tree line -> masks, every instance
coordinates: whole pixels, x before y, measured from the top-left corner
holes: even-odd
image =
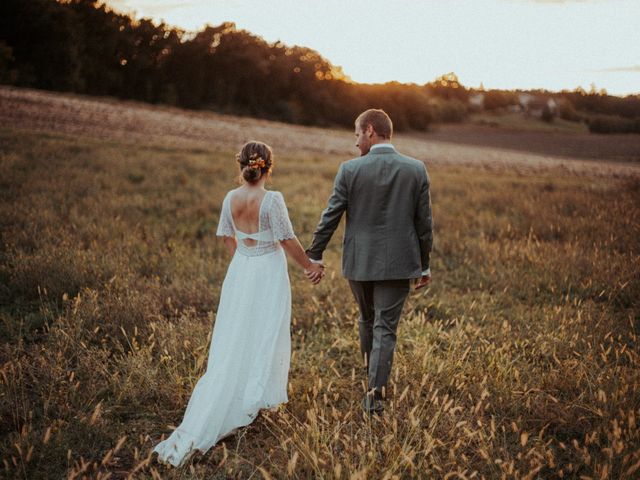
[[[356,114],[373,105],[385,109],[391,114],[398,130],[410,129],[425,130],[431,122],[441,120],[462,120],[466,114],[464,99],[449,99],[433,95],[428,85],[421,86],[390,83],[383,85],[361,85],[350,81],[341,70],[310,48],[286,45],[281,42],[270,43],[229,23],[206,27],[194,34],[146,19],[137,20],[111,10],[97,0],[3,0],[0,4],[0,82],[19,86],[96,95],[105,95],[195,109],[203,109],[311,125],[352,125]]]
[[[580,87],[570,91],[552,92],[544,90],[514,91],[489,90],[482,92],[484,96],[483,109],[487,111],[497,111],[508,110],[510,106],[519,105],[519,94],[524,93],[532,94],[540,98],[556,100],[558,107],[558,116],[566,120],[586,123],[591,133],[640,133],[640,95],[630,95],[623,97],[608,95],[604,89],[597,90],[593,84],[588,92]],[[542,117],[549,122],[553,117]]]
[[[43,89],[110,96],[195,109],[201,109],[309,125],[351,127],[356,114],[372,106],[385,109],[392,116],[396,130],[426,130],[432,122],[454,122],[464,120],[468,113],[468,96],[475,91],[465,88],[452,72],[423,85],[392,82],[381,85],[358,84],[351,81],[342,70],[310,48],[268,42],[228,22],[215,26],[207,26],[197,32],[189,32],[147,19],[138,20],[111,10],[97,0],[1,0],[0,5],[0,83]],[[576,90],[552,94],[564,97],[568,116],[583,119],[575,110],[604,119],[612,115],[624,117],[623,123],[640,118],[640,96],[621,98],[603,94]],[[515,92],[491,91],[487,97],[487,109],[497,109],[513,100]]]

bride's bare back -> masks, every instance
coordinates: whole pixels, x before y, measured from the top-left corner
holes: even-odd
[[[244,186],[239,188],[235,191],[230,199],[231,211],[234,223],[237,229],[244,233],[249,234],[257,233],[259,230],[259,216],[261,204],[266,194],[266,190],[262,188],[252,188]],[[250,239],[243,240],[247,246],[252,246],[258,243],[254,240]]]

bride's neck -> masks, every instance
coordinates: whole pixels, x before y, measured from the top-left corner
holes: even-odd
[[[266,179],[261,179],[257,182],[253,183],[245,182],[243,186],[248,189],[265,189],[265,187]]]

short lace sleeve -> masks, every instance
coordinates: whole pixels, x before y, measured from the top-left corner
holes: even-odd
[[[227,194],[224,199],[221,209],[219,222],[216,234],[218,236],[222,236],[235,237],[235,232],[231,217],[229,202],[229,194]]]
[[[283,197],[280,192],[274,192],[274,196],[269,213],[269,220],[271,229],[275,239],[279,241],[290,239],[296,237],[289,217],[287,208]]]

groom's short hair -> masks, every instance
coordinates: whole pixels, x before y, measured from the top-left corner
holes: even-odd
[[[381,109],[368,109],[360,114],[354,123],[362,130],[366,129],[367,125],[371,124],[373,129],[379,137],[390,139],[393,133],[393,125],[391,119],[385,111]]]

